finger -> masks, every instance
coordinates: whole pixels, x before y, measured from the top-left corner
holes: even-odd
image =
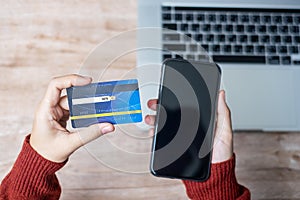
[[[157,109],[158,100],[156,99],[152,99],[148,101],[147,104],[150,109],[156,111]]]
[[[66,128],[67,124],[67,122],[63,120],[60,120],[59,123],[63,128]]]
[[[99,124],[95,124],[76,132],[75,132],[69,136],[72,136],[70,137],[72,141],[71,141],[75,146],[75,148],[78,148],[96,139],[101,136],[110,132],[113,132],[115,129],[113,125],[109,123],[101,123]]]
[[[222,89],[219,93],[218,105],[217,112],[217,128],[227,131],[232,131],[231,124],[231,115],[230,110],[227,105],[226,102],[225,91],[223,90]]]
[[[67,110],[62,109],[63,113],[63,115],[61,119],[59,120],[62,121],[68,121],[68,120],[70,116],[69,111]]]
[[[152,127],[149,131],[149,133],[148,133],[150,137],[153,137],[154,135],[154,129]]]
[[[55,106],[59,102],[61,93],[62,90],[72,86],[82,86],[91,83],[92,79],[89,77],[82,76],[74,74],[70,75],[68,75],[54,78],[51,80],[49,84],[44,98],[44,102],[48,103],[51,106]]]
[[[59,106],[65,110],[69,110],[68,99],[66,95],[62,97],[61,97],[58,104],[59,104]]]
[[[220,144],[218,143],[222,143],[229,148],[232,148],[232,142],[233,144],[232,136],[231,117],[230,111],[226,103],[225,91],[221,90],[219,94],[218,106],[217,115],[217,121],[216,132],[214,140],[214,146]]]
[[[153,126],[155,123],[155,115],[147,115],[145,118],[146,125],[147,124]]]

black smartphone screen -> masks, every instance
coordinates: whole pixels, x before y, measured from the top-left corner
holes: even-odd
[[[217,101],[221,74],[220,68],[215,63],[190,61],[175,59],[168,59],[163,63],[162,70],[159,94],[157,115],[155,125],[155,133],[153,140],[151,162],[151,173],[156,176],[174,178],[202,181],[208,179],[210,172],[211,155],[215,121]]]

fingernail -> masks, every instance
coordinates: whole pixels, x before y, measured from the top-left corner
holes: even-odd
[[[87,76],[83,76],[85,79],[92,80],[92,77]]]
[[[107,126],[102,129],[102,134],[105,134],[113,131],[113,127],[111,126]]]

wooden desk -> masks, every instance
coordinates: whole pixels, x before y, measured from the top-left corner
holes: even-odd
[[[24,2],[19,0],[9,1],[2,0],[0,11],[0,95],[1,99],[0,104],[0,180],[9,171],[20,149],[24,136],[30,132],[34,110],[44,92],[50,78],[59,75],[79,72],[81,64],[91,50],[99,43],[120,32],[136,28],[137,10],[137,0],[125,0],[53,1],[30,1]],[[239,182],[247,186],[251,191],[253,199],[300,199],[300,133],[263,133],[252,132],[234,134],[235,150],[237,157],[237,175]],[[68,163],[58,174],[63,189],[62,200],[87,199],[186,199],[184,188],[180,181],[155,178],[147,173],[136,174],[120,172],[107,167],[94,159],[86,149],[82,148],[71,157]],[[108,136],[116,143],[126,145],[123,147],[138,152],[147,152],[150,147],[150,139],[134,140],[119,132]],[[146,155],[144,161],[137,164],[128,162],[127,158],[119,156],[109,148],[100,147],[93,150],[94,155],[108,155],[112,157],[115,165],[129,168],[138,166],[144,170],[148,165]],[[115,73],[121,73],[135,66],[135,58],[132,56],[126,60],[118,63],[119,67]],[[104,141],[103,137],[96,142]],[[118,47],[112,45],[112,49]]]

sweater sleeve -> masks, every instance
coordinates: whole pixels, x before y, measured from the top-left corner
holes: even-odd
[[[235,174],[235,156],[227,161],[222,162],[211,165],[211,173],[210,177],[207,181],[203,182],[199,182],[189,181],[184,180],[183,182],[186,188],[186,192],[189,198],[193,200],[250,200],[250,191],[243,186],[238,184]]]
[[[13,167],[6,177],[3,180],[0,187],[0,194],[1,200],[23,200],[27,199],[34,200],[42,199],[53,200],[59,199],[61,192],[61,188],[55,173],[57,171],[63,167],[67,161],[61,163],[57,163],[47,160],[40,155],[31,147],[29,143],[30,135],[28,135],[25,140],[21,151]]]

